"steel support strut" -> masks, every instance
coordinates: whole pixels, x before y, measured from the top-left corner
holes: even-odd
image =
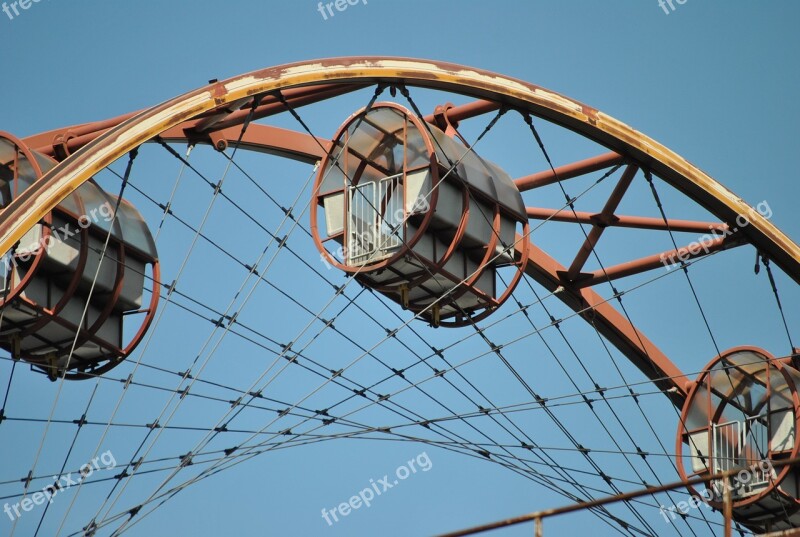
[[[520,191],[525,191],[556,183],[565,180],[577,177],[608,168],[624,163],[625,159],[617,153],[612,152],[555,168],[555,175],[552,170],[548,170],[516,179],[515,183]]]
[[[728,224],[708,222],[672,219],[667,219],[668,227],[661,218],[619,215],[604,216],[599,213],[595,213],[563,209],[556,209],[533,207],[526,207],[528,218],[543,220],[549,220],[559,222],[594,224],[606,227],[617,227],[679,232],[686,232],[707,233],[711,231],[723,232],[728,230]]]
[[[581,270],[597,244],[605,228],[598,222],[593,225],[584,242],[567,272],[567,277],[570,281],[574,280]],[[635,166],[628,166],[626,169],[599,216],[599,221],[609,220],[613,215],[636,174],[639,169]]]

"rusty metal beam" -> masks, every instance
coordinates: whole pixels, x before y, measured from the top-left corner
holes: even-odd
[[[572,280],[577,287],[582,288],[588,287],[629,276],[649,271],[659,267],[668,268],[682,260],[685,261],[711,254],[718,251],[738,246],[744,243],[731,238],[721,237],[710,241],[702,242],[696,241],[687,246],[609,267],[604,270],[600,270],[585,274],[581,274],[577,279]]]
[[[121,124],[94,141],[91,153],[67,167],[58,167],[47,177],[14,201],[4,212],[17,217],[0,219],[0,249],[7,249],[37,221],[41,211],[47,212],[87,178],[83,172],[96,172],[109,164],[110,153],[118,153],[115,158],[190,117],[197,117],[248,96],[318,84],[395,83],[452,91],[482,99],[504,103],[576,132],[649,170],[708,210],[722,221],[733,221],[739,214],[749,214],[750,208],[738,197],[675,153],[633,129],[593,108],[537,86],[492,73],[448,63],[400,58],[373,58],[357,57],[320,60],[283,65],[253,72],[201,88],[144,112]],[[800,284],[800,247],[761,215],[753,215],[752,223],[742,233],[793,279]]]
[[[199,132],[205,132],[213,129],[220,122],[238,112],[242,112],[245,106],[251,107],[253,103],[253,97],[246,97],[221,108],[214,114],[200,119],[195,125],[195,129]],[[247,114],[249,110],[243,112]]]
[[[771,532],[763,534],[759,534],[759,537],[800,537],[800,528],[793,528],[795,529],[784,530],[775,532]]]
[[[23,140],[27,145],[44,154],[62,159],[86,145],[141,112],[134,112],[120,116],[101,121],[57,129],[28,137]],[[252,100],[244,98],[235,102],[201,115],[182,124],[182,129],[199,133],[211,133],[228,129],[241,124],[250,112],[249,108],[242,110],[238,109]],[[283,92],[284,98],[295,109],[364,88],[366,84],[332,85],[325,84],[293,88]],[[252,120],[261,119],[287,111],[285,107],[275,96],[268,96],[262,101],[253,114]],[[299,160],[309,161],[316,160],[319,150],[304,154]],[[196,142],[208,141],[198,136],[189,136]]]
[[[438,535],[438,537],[464,537],[530,522],[537,522],[539,528],[543,519],[575,512],[583,511],[640,497],[653,495],[659,493],[709,483],[713,481],[722,481],[734,477],[741,469],[736,467],[735,469],[682,480],[662,485],[646,487],[639,490],[587,501],[575,502],[562,507],[543,510],[483,525]],[[772,461],[773,468],[781,468],[787,466],[797,467],[800,463],[800,457],[780,461]],[[800,530],[793,529],[782,532],[765,534],[759,537],[776,537],[784,535],[791,536],[800,534]],[[733,518],[731,513],[726,513],[726,521]],[[730,491],[729,486],[724,489]]]
[[[24,138],[23,140],[28,146],[37,151],[53,157],[56,157],[56,147],[63,146],[74,139],[85,137],[89,141],[95,139],[99,134],[119,125],[137,115],[142,111],[137,111],[112,118],[100,121],[56,129]]]
[[[552,170],[547,170],[523,177],[515,179],[515,183],[520,191],[524,191],[552,184],[569,179],[621,164],[625,162],[625,158],[614,152],[608,153],[555,168],[555,175]]]
[[[364,84],[344,84],[340,85],[320,85],[289,89],[282,92],[283,97],[292,108],[298,108],[356,91],[368,86]],[[224,129],[236,125],[240,125],[250,113],[249,109],[235,111],[208,126],[198,123],[195,129],[201,132]],[[284,112],[286,108],[276,96],[269,95],[262,100],[259,106],[253,114],[252,120],[257,120]]]
[[[662,218],[617,215],[612,215],[606,218],[597,213],[579,211],[573,212],[567,209],[554,209],[534,207],[527,207],[526,211],[529,218],[541,220],[547,220],[559,222],[595,224],[602,226],[656,230],[665,231],[707,233],[711,231],[724,232],[730,227],[724,223],[720,223],[684,220],[668,219],[666,225]]]
[[[687,395],[685,387],[690,380],[680,370],[665,354],[599,294],[590,289],[580,289],[564,283],[561,276],[565,271],[564,267],[543,251],[531,243],[529,258],[526,273],[540,284],[551,292],[582,318],[591,324],[618,349],[665,393],[677,408],[681,409]],[[517,236],[517,241],[521,241],[523,237]]]
[[[603,233],[605,227],[596,222],[593,226],[575,257],[567,272],[567,277],[571,282],[580,272],[591,253],[594,249]],[[636,174],[639,168],[630,164],[626,169],[606,203],[599,216],[600,220],[608,220],[613,215]]]
[[[252,123],[245,132],[241,139],[240,148],[257,152],[276,155],[312,164],[322,159],[329,149],[331,141],[326,139],[314,138],[307,134],[299,132],[267,125]],[[210,139],[192,134],[187,134],[187,130],[180,126],[176,126],[161,134],[162,139],[169,142],[188,142],[211,143]],[[241,128],[237,126],[214,132],[214,139],[223,140],[230,145],[235,144],[241,134]]]
[[[447,108],[443,112],[451,123],[456,126],[460,121],[498,110],[501,108],[501,104],[495,101],[480,100],[462,105],[454,106]],[[424,116],[425,121],[431,123],[435,122],[436,111],[435,113]]]

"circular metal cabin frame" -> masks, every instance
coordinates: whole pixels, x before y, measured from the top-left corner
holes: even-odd
[[[310,211],[311,229],[315,245],[326,258],[329,263],[340,270],[350,273],[358,273],[362,271],[362,267],[354,267],[339,262],[336,258],[325,251],[319,230],[318,216],[317,211]],[[334,142],[340,140],[351,126],[366,114],[369,110],[361,109],[349,117],[339,128],[333,137]],[[413,248],[429,225],[433,217],[432,212],[428,212],[423,218],[419,225],[420,232],[404,241],[404,246],[409,249]],[[314,197],[320,199],[325,193],[320,190],[323,175],[331,162],[331,153],[326,153],[319,167],[321,171],[317,177],[314,188]],[[432,184],[438,184],[440,179],[437,166],[434,161],[435,149],[432,143],[427,137],[423,139],[430,158],[429,164],[432,174]],[[406,251],[400,251],[387,258],[368,265],[369,270],[378,270],[387,267],[405,255]],[[436,265],[436,269],[441,269],[456,249],[451,245]],[[392,103],[376,103],[370,110],[382,107],[386,107],[402,113],[402,108]],[[433,189],[429,200],[430,206],[436,206],[439,195],[439,189]],[[419,118],[408,116],[415,128],[422,132],[424,128]],[[457,243],[463,233],[463,224],[459,229],[452,243]],[[359,179],[364,166],[360,166],[353,180],[356,185]],[[468,207],[468,199],[465,194],[463,201],[462,210],[466,211]]]
[[[722,352],[707,364],[689,390],[686,404],[682,411],[676,442],[676,456],[678,472],[682,480],[687,481],[696,476],[709,476],[720,471],[712,464],[719,457],[737,465],[747,460],[742,469],[749,482],[757,470],[747,464],[773,463],[797,458],[800,453],[800,441],[796,434],[800,421],[800,396],[798,392],[798,371],[792,367],[792,358],[777,358],[761,348],[750,346],[740,346]],[[765,453],[759,452],[753,454],[719,454],[714,446],[713,425],[719,425],[727,405],[748,387],[759,383],[763,384],[768,426],[766,436]],[[758,530],[763,521],[772,524],[781,521],[781,514],[794,524],[800,505],[800,501],[781,489],[782,482],[790,475],[795,476],[795,469],[790,465],[783,465],[774,470],[775,475],[765,477],[768,481],[762,490],[732,500],[733,517]],[[691,446],[685,447],[688,437],[695,433],[687,424],[691,423],[690,415],[693,411],[705,413],[708,420],[707,431],[708,453],[700,454],[706,458],[704,470],[689,472],[686,466],[687,456],[691,457]],[[792,417],[787,424],[792,444],[790,449],[775,450],[772,439],[774,423],[773,414],[790,411]],[[743,376],[740,384],[733,384],[727,372],[727,366],[718,367],[741,354],[759,356],[763,362],[745,362],[744,366],[755,366],[759,368]],[[724,509],[722,494],[708,498],[697,487],[689,485],[688,489],[692,495],[705,501],[720,511]],[[721,394],[712,388],[714,373],[726,372],[725,378],[730,382],[729,394]],[[780,390],[790,405],[779,409],[769,408],[774,394]],[[748,517],[756,517],[760,522],[754,526],[748,523]],[[768,516],[771,512],[780,514],[773,520]],[[741,439],[731,437],[730,442],[742,443]],[[775,385],[775,380],[783,381],[780,387]],[[768,529],[786,529],[780,525]],[[743,448],[749,447],[745,439]],[[713,403],[712,395],[719,400]]]
[[[440,183],[450,173],[437,161],[437,151],[429,134],[423,134],[422,138],[428,155],[427,166],[433,187],[426,201],[430,208],[416,225],[416,233],[404,239],[400,248],[389,257],[363,265],[350,265],[339,261],[325,249],[324,243],[335,237],[321,238],[318,211],[310,211],[310,228],[316,247],[331,265],[354,276],[363,284],[387,295],[394,300],[392,296],[400,294],[400,284],[388,282],[375,283],[369,280],[369,272],[386,269],[404,257],[411,257],[424,266],[419,275],[409,277],[409,281],[401,285],[409,289],[423,287],[437,275],[446,275],[446,265],[461,247],[471,218],[476,218],[475,213],[470,211],[470,201],[474,193],[465,185],[461,194],[461,216],[453,236],[445,241],[446,247],[443,253],[435,255],[432,259],[424,260],[414,252],[414,247],[425,236],[434,218],[435,209],[439,203]],[[495,296],[490,296],[478,291],[478,297],[484,304],[469,313],[462,310],[440,319],[435,313],[430,320],[434,326],[462,327],[471,325],[489,316],[509,298],[522,278],[529,258],[529,240],[523,239],[520,253],[510,266],[515,267],[515,272],[503,291]],[[453,304],[467,293],[474,293],[473,286],[483,275],[495,257],[501,230],[500,217],[511,212],[501,207],[500,201],[483,199],[491,206],[492,234],[482,259],[477,264],[478,270],[459,283],[458,287],[447,292],[447,304]],[[374,103],[369,110],[364,108],[353,114],[341,125],[333,137],[332,147],[347,147],[346,139],[350,128],[358,124],[370,112],[382,109],[389,109],[401,114],[419,133],[425,133],[424,118],[419,118],[404,107],[392,102]],[[339,155],[327,152],[321,162],[313,190],[313,204],[321,204],[324,197],[331,193],[320,190],[331,165],[339,160]],[[414,300],[407,301],[399,300],[403,308],[425,315],[429,307],[424,300],[415,305]],[[367,165],[366,161],[356,167],[351,179],[354,186],[360,183]],[[522,237],[528,238],[530,231],[529,219],[516,223],[521,226]],[[345,217],[342,234],[347,237],[349,223]],[[449,274],[448,278],[457,283],[459,278]],[[416,164],[415,171],[424,165]],[[406,281],[399,274],[397,280]],[[344,248],[349,256],[349,248]],[[436,309],[440,305],[434,301]]]
[[[99,331],[108,320],[120,299],[124,282],[126,257],[147,258],[145,254],[115,239],[110,246],[115,264],[113,290],[95,320],[83,327],[78,326],[63,317],[62,313],[76,296],[89,256],[89,236],[94,235],[104,241],[105,235],[91,225],[83,198],[77,189],[70,193],[72,210],[60,205],[41,219],[41,234],[35,250],[22,255],[9,252],[8,270],[13,265],[16,269],[9,272],[9,287],[0,298],[0,309],[17,302],[38,315],[38,319],[19,328],[10,343],[11,352],[15,359],[22,359],[46,373],[51,380],[55,380],[61,375],[70,380],[90,379],[105,373],[117,366],[138,346],[154,318],[159,298],[157,293],[152,294],[143,320],[129,341],[120,346],[109,343],[99,336]],[[29,285],[40,273],[51,254],[55,214],[69,224],[75,224],[79,244],[77,262],[74,270],[52,306],[40,305],[25,295]],[[57,354],[67,349],[38,353],[23,349],[22,341],[50,325],[75,332],[76,336],[69,346],[75,350],[88,343],[94,343],[109,355],[93,362],[75,358],[64,371],[59,367]],[[41,180],[45,172],[57,166],[58,160],[34,151],[20,139],[0,130],[0,138],[15,148],[13,199],[20,195],[18,183],[21,157],[30,165],[31,181],[32,185]],[[17,257],[21,257],[23,263],[29,258],[22,278],[15,282]],[[160,273],[158,259],[148,260],[151,264],[155,281],[159,281]],[[87,186],[102,192],[99,186],[90,179]],[[49,346],[42,340],[42,347]]]

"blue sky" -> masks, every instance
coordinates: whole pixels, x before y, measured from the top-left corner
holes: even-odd
[[[12,19],[0,12],[0,69],[0,129],[22,137],[62,126],[102,119],[151,106],[207,83],[263,67],[307,59],[350,55],[403,56],[436,59],[482,68],[538,84],[596,107],[675,150],[753,205],[767,200],[772,222],[796,240],[800,235],[795,206],[798,190],[792,160],[799,150],[795,124],[800,119],[797,23],[800,5],[790,0],[705,2],[690,0],[666,15],[656,0],[577,1],[369,0],[324,19],[312,0],[81,1],[42,0]],[[566,503],[566,499],[494,464],[409,442],[336,440],[268,453],[193,486],[130,530],[130,535],[428,535]],[[776,311],[763,278],[748,288],[739,281],[752,275],[753,251],[731,253],[729,261],[697,270],[721,348],[756,343],[777,354],[786,350]],[[630,301],[632,315],[684,372],[696,372],[715,355],[683,283],[671,276]],[[145,357],[175,372],[186,369],[209,331],[169,310]],[[414,474],[366,509],[359,509],[329,528],[319,513],[344,501],[424,452],[432,463],[429,471]],[[43,431],[41,424],[0,423],[0,482],[27,474]],[[9,400],[7,415],[46,418],[57,387],[25,370]],[[258,364],[253,350],[224,340],[203,378],[245,385]],[[223,305],[239,284],[240,274],[211,291],[207,283],[233,269],[202,247],[185,279],[209,300]],[[515,355],[536,389],[553,397],[575,392],[552,363],[525,363],[526,352],[547,361],[539,343]],[[280,332],[300,329],[303,316],[271,306],[266,292],[248,312],[253,323]],[[464,369],[500,400],[519,403],[524,399],[494,362]],[[143,390],[132,394],[116,421],[145,424],[161,407],[163,397]],[[209,234],[229,242],[233,252],[257,252],[231,213],[221,209]],[[592,356],[591,373],[610,383],[608,357],[596,356],[599,342],[576,321],[571,323],[579,356]],[[663,396],[648,397],[645,407],[663,442],[672,447],[677,418]],[[165,196],[178,168],[167,160],[153,162],[135,180]],[[515,175],[544,169],[520,153],[503,158],[503,137],[485,143],[488,155]],[[62,535],[78,530],[109,489],[99,484],[77,501]],[[59,416],[79,418],[94,382],[68,385],[59,401]],[[57,471],[75,429],[54,427],[40,466]],[[584,406],[569,406],[558,414],[590,445],[600,433]],[[176,423],[209,426],[225,408],[194,400],[176,416]],[[312,304],[317,284],[294,281],[292,264],[276,264],[273,280]],[[161,247],[169,274],[192,235],[168,225]],[[600,535],[615,534],[591,515],[550,523],[554,535],[589,529]],[[557,165],[577,157],[586,148],[554,131],[546,140]],[[175,432],[162,437],[152,457],[184,453],[200,438]],[[545,420],[530,418],[525,427],[541,446],[567,445]],[[121,462],[142,438],[141,431],[126,431],[112,436],[107,446]],[[367,100],[363,93],[342,108],[313,119],[330,130]],[[71,499],[68,492],[52,506],[41,534],[54,535]],[[100,427],[81,437],[68,466],[76,466],[96,448]],[[779,282],[790,323],[797,320],[797,287],[780,274]],[[291,372],[275,395],[295,399],[310,378]],[[187,189],[181,207],[196,223],[208,198]],[[633,192],[627,212],[655,215],[644,188]],[[98,420],[117,402],[118,387],[102,385]],[[295,163],[275,164],[277,172],[304,181],[311,169]],[[15,535],[32,535],[41,512],[21,518]],[[541,240],[558,255],[572,250],[557,233]],[[619,458],[599,456],[611,471],[630,477],[630,471]],[[639,416],[630,429],[652,448],[655,442]],[[696,214],[688,203],[664,189],[676,213]],[[309,345],[319,356],[342,344],[331,337]],[[493,330],[498,340],[509,339],[525,326],[515,323]],[[656,509],[644,515],[653,527],[670,535]],[[131,497],[154,488],[156,480],[131,486]],[[177,378],[144,375],[155,384],[175,386]],[[278,184],[269,187],[288,200],[297,190]],[[625,241],[605,252],[611,258],[627,255]],[[631,383],[645,380],[632,366],[622,366]],[[403,349],[389,345],[384,356],[403,361]],[[358,332],[360,319],[345,313],[341,322]],[[364,418],[371,423],[392,422],[377,412]],[[151,222],[158,222],[157,212],[138,201]],[[660,462],[658,476],[670,482],[670,469]],[[530,526],[498,535],[530,535]],[[622,416],[634,415],[632,405],[620,402]],[[11,532],[9,521],[0,519],[0,536]],[[427,332],[434,341],[452,340],[453,336]],[[553,339],[557,352],[569,359],[569,350]],[[222,173],[221,165],[208,159],[212,174]],[[260,416],[243,417],[247,425],[258,424]],[[565,453],[562,464],[582,463]],[[11,367],[3,360],[1,378],[6,378]],[[247,201],[248,190],[231,189]],[[355,354],[342,346],[342,359]],[[520,131],[509,124],[505,136]],[[425,404],[409,396],[408,405]],[[259,161],[243,156],[254,168]]]

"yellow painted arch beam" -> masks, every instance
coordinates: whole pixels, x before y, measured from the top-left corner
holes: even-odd
[[[740,214],[751,216],[751,224],[741,231],[746,237],[800,284],[800,248],[768,220],[753,212],[743,200],[681,157],[660,144],[615,119],[581,103],[528,83],[487,72],[454,64],[405,58],[367,58],[359,57],[309,61],[273,67],[232,78],[191,92],[140,113],[106,133],[71,156],[12,202],[0,215],[0,251],[6,252],[38,221],[81,184],[123,155],[159,134],[199,114],[252,95],[313,84],[341,82],[397,82],[449,90],[475,97],[501,101],[571,129],[643,165],[723,220],[731,222]]]

